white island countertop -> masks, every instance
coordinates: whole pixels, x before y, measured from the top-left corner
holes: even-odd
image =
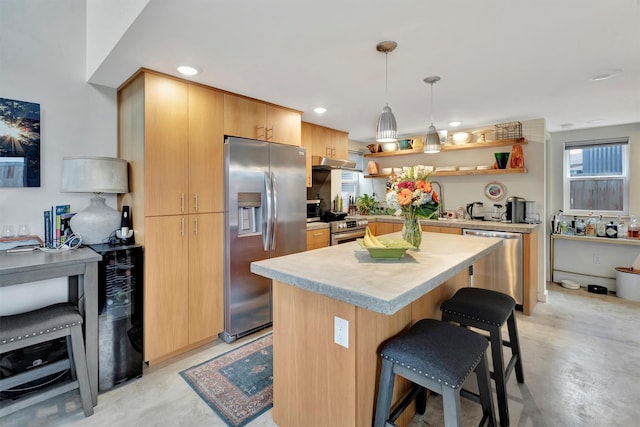
[[[251,271],[256,274],[379,313],[390,315],[411,303],[473,264],[477,260],[488,254],[502,245],[502,239],[494,238],[481,238],[439,233],[423,232],[421,250],[408,250],[401,259],[385,260],[373,259],[368,252],[356,242],[352,242],[251,263]],[[401,233],[393,233],[384,237],[401,238]]]

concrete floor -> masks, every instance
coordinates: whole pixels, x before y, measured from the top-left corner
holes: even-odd
[[[550,283],[548,303],[537,305],[532,316],[519,315],[518,319],[525,374],[525,384],[518,384],[513,374],[509,381],[508,388],[511,426],[530,426],[635,426],[640,424],[640,303],[623,300],[612,295],[594,295],[582,290],[568,290]],[[2,427],[49,426],[225,426],[215,414],[189,387],[178,372],[227,351],[233,347],[258,337],[252,336],[231,345],[218,341],[165,363],[146,369],[143,377],[100,395],[93,417],[85,418],[82,412],[77,392],[72,392],[0,419]],[[410,427],[443,426],[441,402],[438,397],[429,400],[425,417],[415,416]],[[463,399],[464,425],[475,426],[479,420],[479,406]],[[248,426],[275,426],[268,411]]]

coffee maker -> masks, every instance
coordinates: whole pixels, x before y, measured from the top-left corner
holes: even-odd
[[[506,222],[515,223],[525,223],[525,219],[526,213],[525,211],[526,203],[525,199],[515,196],[507,198],[505,217]]]

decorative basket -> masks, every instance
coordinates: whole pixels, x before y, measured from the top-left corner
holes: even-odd
[[[515,139],[522,137],[522,126],[521,122],[508,122],[508,123],[495,124],[496,132],[496,140]]]

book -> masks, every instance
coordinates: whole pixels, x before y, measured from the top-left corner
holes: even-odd
[[[61,237],[61,216],[66,213],[70,213],[70,205],[59,205],[55,207],[55,239],[57,244],[62,244]]]
[[[52,236],[51,227],[52,223],[51,218],[51,213],[48,209],[46,212],[45,210],[43,215],[44,219],[44,233],[45,247],[52,247]]]
[[[60,216],[60,244],[64,244],[72,233],[70,222],[71,218],[76,214],[74,213],[65,213]]]

